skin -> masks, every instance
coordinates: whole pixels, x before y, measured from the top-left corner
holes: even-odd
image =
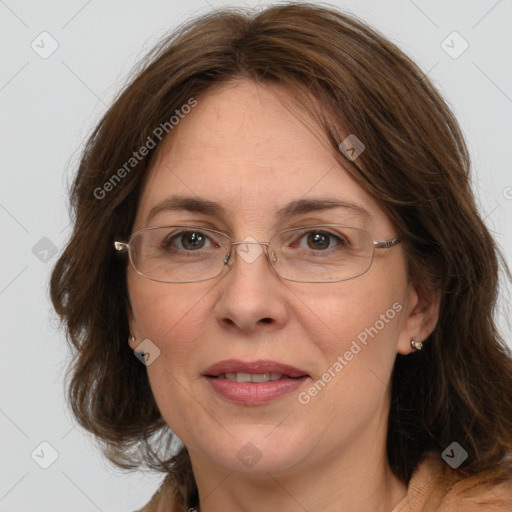
[[[224,511],[390,511],[406,494],[406,486],[393,475],[386,460],[385,445],[390,396],[390,381],[395,355],[412,353],[410,338],[426,339],[437,322],[438,302],[413,288],[407,279],[402,244],[388,250],[377,250],[371,269],[362,276],[343,282],[323,284],[297,283],[280,279],[263,255],[250,264],[237,255],[231,269],[214,280],[189,284],[160,283],[145,279],[128,267],[128,284],[131,303],[130,324],[135,341],[130,343],[132,349],[148,337],[162,352],[147,369],[154,396],[166,422],[188,448],[200,495],[201,512]],[[289,93],[275,86],[264,87],[243,79],[227,86],[217,87],[198,98],[198,105],[180,123],[162,145],[145,182],[133,230],[181,223],[213,228],[228,234],[234,242],[249,237],[266,242],[276,231],[309,224],[337,222],[367,229],[375,240],[388,240],[399,233],[372,197],[356,184],[314,132],[311,122],[299,118]],[[296,391],[260,407],[234,404],[215,394],[201,374],[206,367],[221,360],[232,358],[244,360],[271,359],[305,370],[311,377],[298,392],[309,389],[346,350],[362,331],[373,324],[397,302],[403,307],[308,404],[299,403]],[[370,212],[368,219],[342,209],[313,212],[277,221],[275,212],[290,200],[331,197],[358,204]],[[153,206],[174,193],[217,201],[226,211],[220,217],[185,211],[163,211],[147,222],[147,214]],[[249,442],[262,457],[249,468],[236,455]]]

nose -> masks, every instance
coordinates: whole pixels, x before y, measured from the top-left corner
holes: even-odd
[[[286,324],[288,317],[286,294],[287,288],[274,271],[268,260],[268,244],[256,242],[253,238],[233,243],[231,256],[228,264],[231,268],[219,284],[219,296],[215,306],[215,312],[218,322],[225,328],[242,331],[247,334],[259,331],[271,331],[281,328]]]

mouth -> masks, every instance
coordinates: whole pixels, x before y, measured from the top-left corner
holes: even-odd
[[[297,389],[310,377],[308,373],[298,368],[274,361],[262,360],[247,362],[232,359],[219,362],[206,369],[202,375],[210,384],[211,388],[217,394],[231,402],[244,405],[262,405],[281,397]]]
[[[240,360],[231,359],[218,362],[208,368],[203,372],[203,376],[214,378],[224,378],[232,381],[241,382],[254,382],[258,383],[278,380],[283,378],[294,379],[309,376],[306,372],[298,368],[285,364],[269,360],[261,360],[249,362],[240,361]]]
[[[260,373],[254,374],[243,372],[230,372],[228,373],[222,373],[216,376],[209,376],[213,378],[224,379],[234,382],[244,383],[248,382],[257,383],[261,383],[279,380],[283,378],[293,378],[279,373]]]

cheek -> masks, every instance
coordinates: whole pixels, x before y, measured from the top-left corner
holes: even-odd
[[[401,287],[375,286],[375,281],[370,279],[367,283],[363,280],[343,283],[329,294],[311,290],[300,297],[303,304],[301,315],[297,314],[303,331],[308,333],[309,344],[314,346],[313,357],[322,362],[316,369],[312,384],[299,396],[299,402],[313,408],[335,425],[344,424],[348,430],[359,422],[369,421],[374,413],[382,408],[389,391],[388,385],[396,356],[396,346],[402,322],[404,308],[402,303],[404,299]],[[347,418],[347,411],[351,411],[358,418]]]
[[[378,288],[373,281],[359,278],[359,282],[349,281],[333,285],[333,288],[326,293],[326,289],[314,288],[299,296],[302,304],[302,311],[296,315],[304,330],[308,331],[318,345],[328,352],[337,352],[349,349],[352,341],[357,340],[363,342],[367,339],[395,339],[400,326],[403,295],[399,287],[393,286],[389,287],[379,282]]]
[[[387,277],[381,274],[378,280],[371,273],[354,280],[334,284],[328,294],[326,288],[312,287],[300,296],[303,306],[300,314],[296,313],[303,331],[308,333],[317,360],[322,362],[315,377],[318,383],[301,397],[303,403],[316,399],[317,394],[322,394],[322,398],[316,402],[326,404],[334,418],[339,414],[338,406],[343,405],[343,409],[371,412],[384,401],[397,352],[397,345],[403,321],[407,288],[405,276],[397,275],[396,271]]]
[[[133,314],[134,328],[138,338],[143,339],[147,338],[157,345],[166,361],[166,366],[180,366],[186,356],[192,353],[197,344],[201,333],[211,313],[208,298],[213,285],[201,283],[185,286],[177,284],[159,283],[133,276],[128,278],[128,284]],[[150,366],[147,372],[151,372]]]
[[[190,425],[203,426],[197,425],[197,419],[204,412],[200,397],[192,397],[189,386],[197,377],[195,360],[201,348],[201,335],[204,331],[205,322],[211,317],[211,306],[208,302],[212,285],[203,283],[184,287],[179,285],[155,283],[148,280],[141,281],[136,275],[128,279],[135,331],[139,339],[149,338],[160,350],[159,356],[147,367],[148,378],[154,397],[163,417],[172,430],[183,440],[188,440],[188,432]]]

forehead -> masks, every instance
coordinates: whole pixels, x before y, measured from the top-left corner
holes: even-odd
[[[170,196],[182,196],[199,198],[222,205],[223,215],[252,218],[275,215],[286,210],[285,205],[304,198],[328,198],[363,206],[372,217],[383,215],[376,202],[351,178],[318,135],[319,129],[295,102],[289,92],[275,86],[263,87],[249,81],[242,81],[226,86],[214,88],[198,98],[196,107],[182,119],[164,141],[154,159],[145,184],[137,215],[136,226],[142,228],[151,210]]]

